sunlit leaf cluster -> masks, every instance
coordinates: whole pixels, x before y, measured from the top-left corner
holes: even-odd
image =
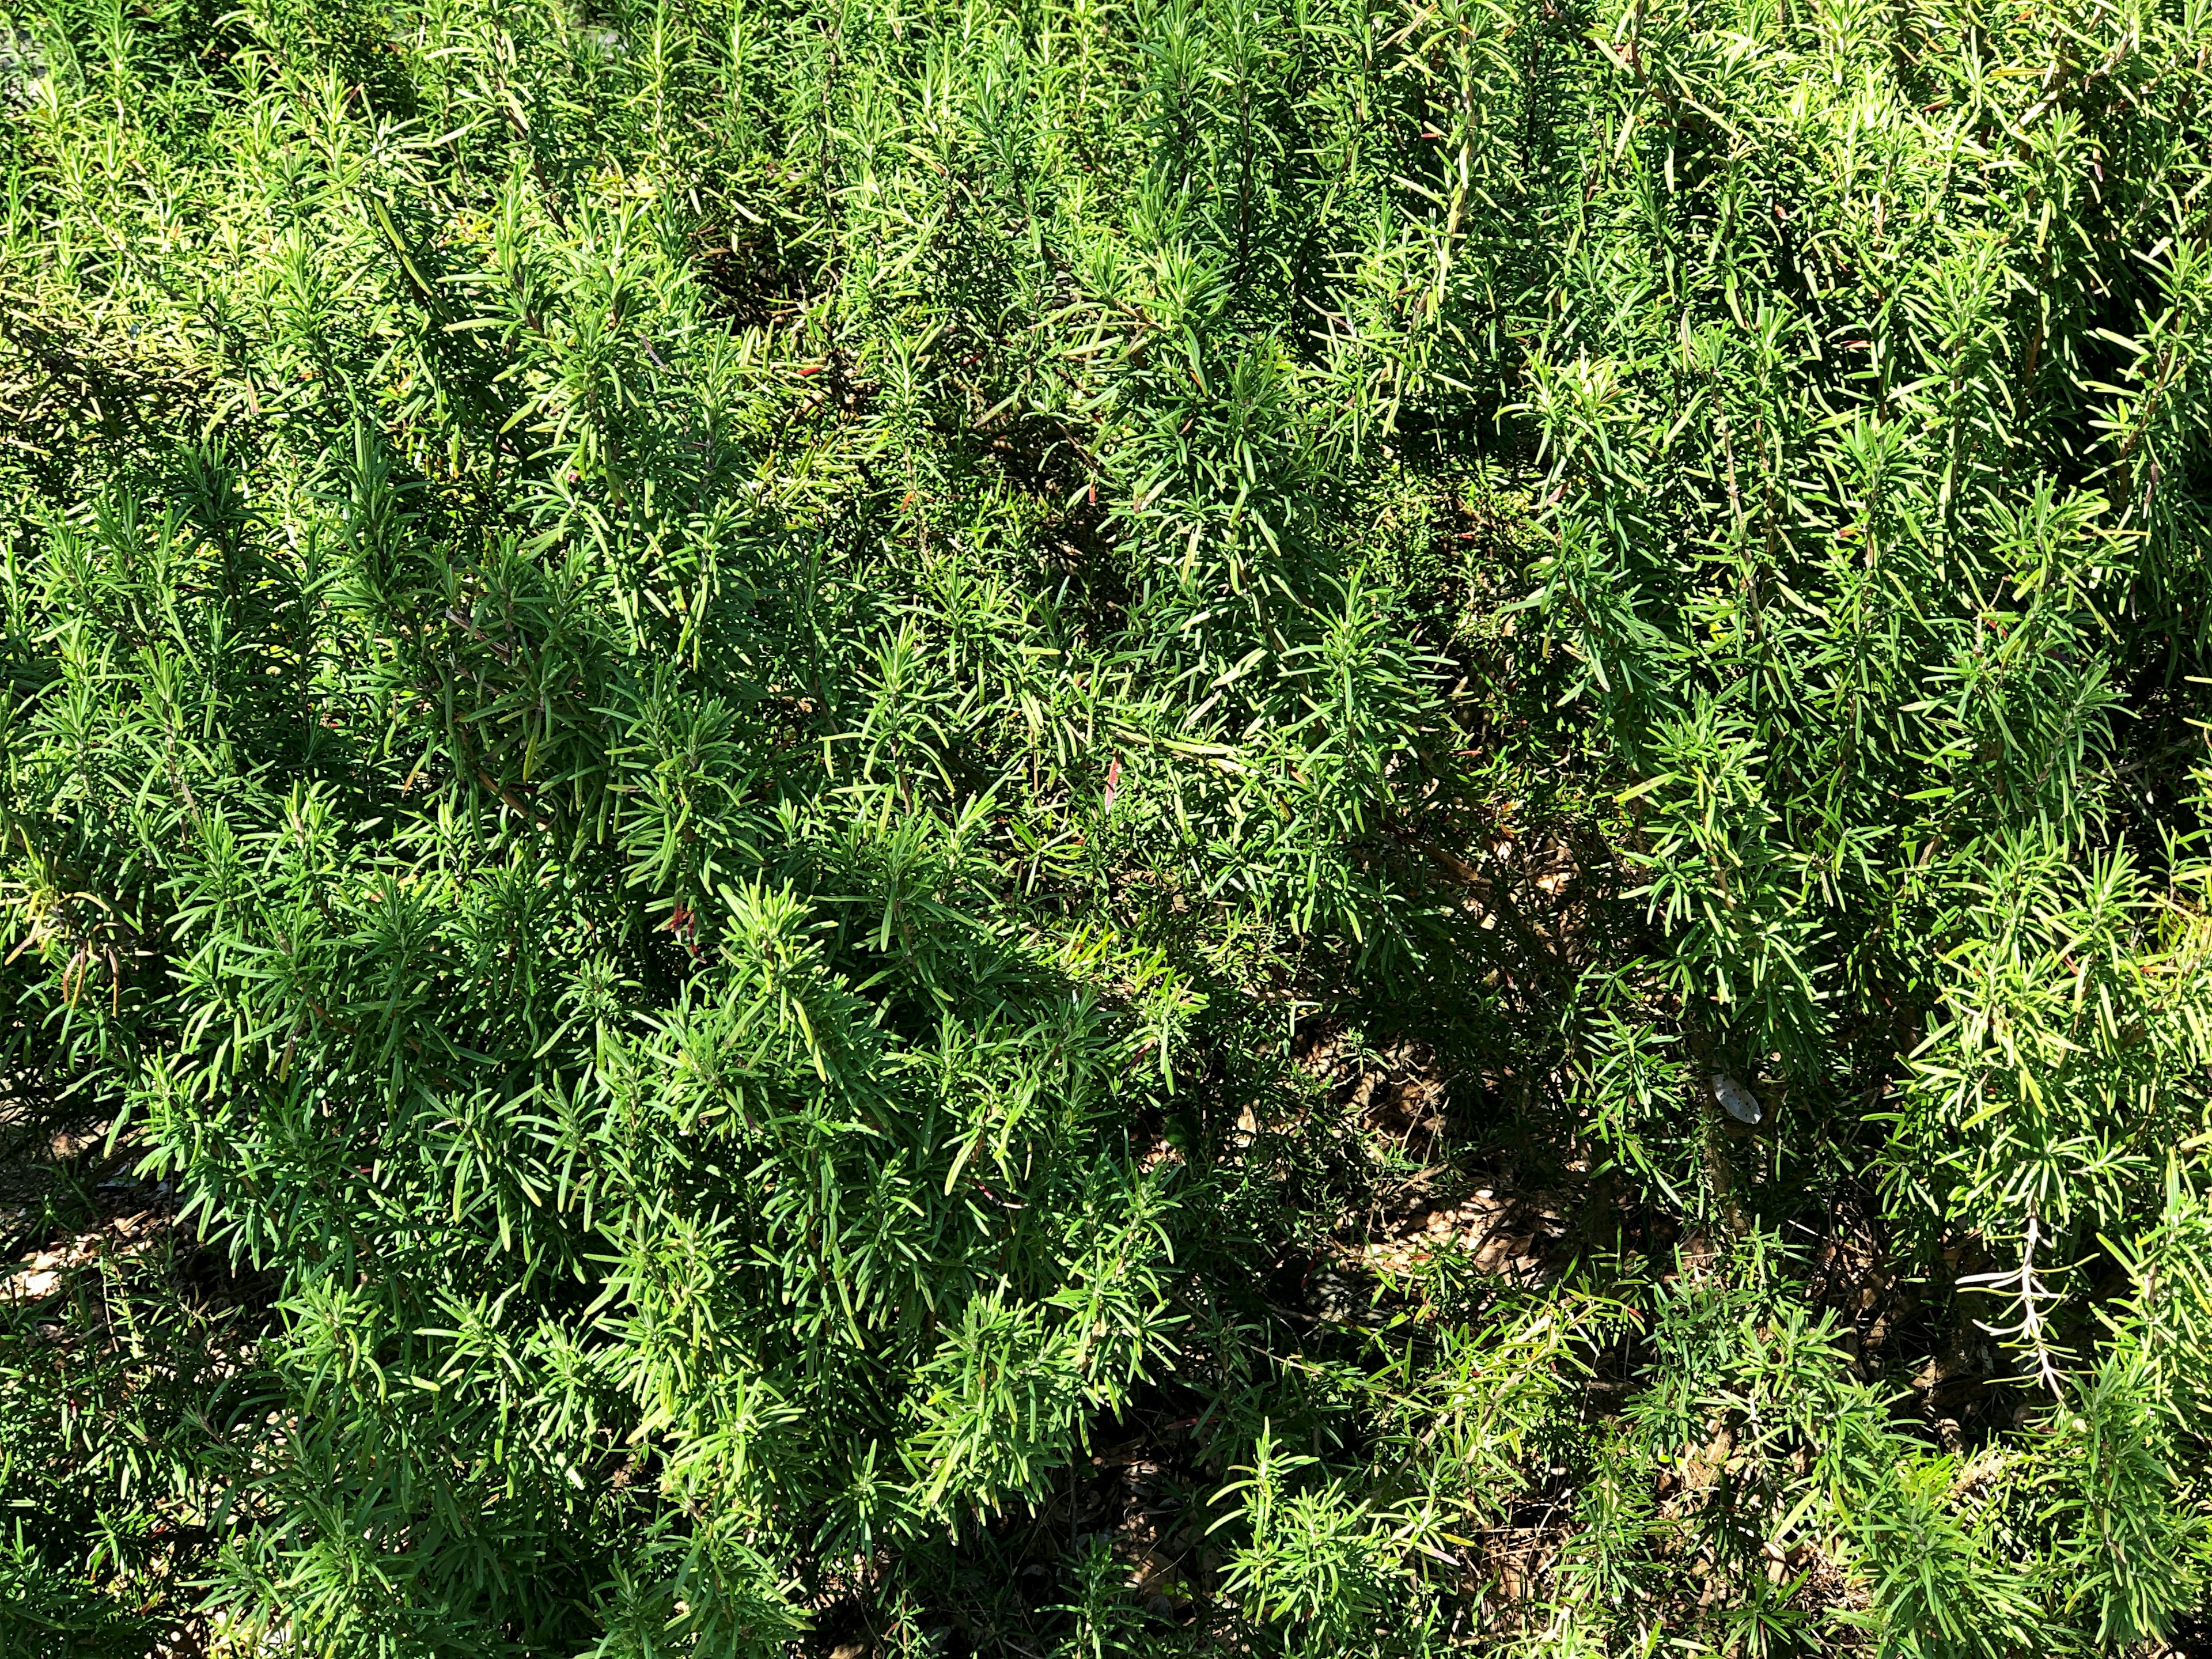
[[[0,1653],[465,1659],[910,1656],[1881,1655],[1883,1659],[2187,1651],[2212,1601],[2212,4],[2171,0],[9,0],[0,48]]]

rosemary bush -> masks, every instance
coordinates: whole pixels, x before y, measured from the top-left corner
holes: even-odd
[[[14,0],[0,19],[0,1648],[12,1655],[534,1656],[1863,1653],[1899,1657],[2188,1651],[2212,1589],[2212,857],[2206,847],[2212,414],[2212,4],[2183,0]]]

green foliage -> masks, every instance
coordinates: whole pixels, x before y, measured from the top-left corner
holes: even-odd
[[[2212,509],[2212,13],[2201,0],[969,0],[931,10],[884,0],[28,0],[0,15],[0,1652],[732,1659],[745,1654],[2130,1653],[2182,1642],[2212,1592],[2212,890],[2208,509]]]

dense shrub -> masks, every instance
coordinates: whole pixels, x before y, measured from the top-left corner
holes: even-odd
[[[2204,848],[2212,440],[2212,12],[2199,0],[980,0],[902,9],[896,1],[35,0],[0,28],[5,264],[0,264],[0,768],[7,1285],[0,1324],[0,1647],[30,1655],[1395,1654],[2124,1654],[2185,1643],[2212,1582],[2212,864]]]

